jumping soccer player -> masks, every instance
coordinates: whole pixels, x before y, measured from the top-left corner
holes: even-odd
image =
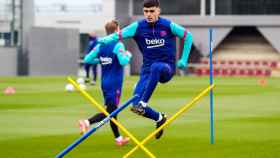
[[[99,44],[85,57],[84,61],[87,63],[92,63],[94,64],[99,61],[101,65],[102,71],[101,82],[101,86],[104,98],[106,109],[108,113],[110,113],[117,109],[119,103],[122,90],[123,76],[124,70],[124,65],[128,64],[131,58],[131,53],[126,50],[122,42],[116,41],[117,42],[112,42],[108,44]],[[107,116],[103,113],[99,113],[86,120],[79,120],[79,124],[81,132],[82,133],[86,132],[89,128],[90,125],[99,122]],[[126,144],[130,141],[128,137],[123,137],[120,135],[118,127],[110,120],[110,125],[115,137],[115,141],[117,145],[121,146]],[[107,34],[113,33],[119,30],[119,26],[118,22],[113,20],[113,21],[106,23],[105,27]],[[117,115],[113,118],[117,119]]]
[[[185,69],[187,65],[187,61],[189,56],[192,44],[192,37],[191,33],[181,26],[164,18],[160,17],[160,4],[159,0],[143,0],[143,11],[145,19],[134,22],[120,31],[100,39],[98,42],[103,43],[109,43],[113,41],[117,41],[123,38],[128,38],[133,37],[137,44],[143,56],[143,64],[141,68],[140,77],[135,89],[134,93],[140,96],[139,100],[133,103],[132,112],[153,120],[156,122],[156,129],[166,122],[167,118],[163,113],[160,113],[153,109],[147,104],[158,83],[165,83],[171,80],[175,72],[176,36],[183,39],[184,45],[181,58],[177,62],[177,67],[181,69]],[[154,137],[159,140],[163,133],[163,129]]]

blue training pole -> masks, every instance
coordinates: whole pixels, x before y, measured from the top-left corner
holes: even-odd
[[[209,60],[210,70],[209,74],[210,78],[209,76],[210,85],[214,84],[213,83],[213,54],[212,50],[213,44],[213,30],[211,27],[209,30]],[[210,143],[213,144],[214,144],[214,112],[213,105],[214,107],[213,102],[213,89],[211,89],[210,92]]]
[[[94,127],[88,131],[81,137],[74,142],[61,152],[55,157],[57,158],[61,158],[63,157],[78,145],[93,133],[98,129],[107,123],[110,119],[116,115],[124,109],[130,104],[138,98],[138,97],[139,96],[135,95],[122,105],[101,121]]]

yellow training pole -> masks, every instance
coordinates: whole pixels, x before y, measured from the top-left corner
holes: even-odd
[[[70,77],[68,77],[68,80],[80,93],[96,107],[103,113],[107,116],[110,114],[94,99],[84,90],[80,88],[80,86]],[[114,118],[111,118],[111,119],[122,131],[134,141],[137,145],[138,146],[140,146],[144,152],[152,158],[156,158],[144,145],[140,144],[139,140],[136,139],[129,131]]]
[[[215,85],[214,84],[210,86],[203,91],[198,95],[190,102],[184,106],[176,113],[170,118],[161,126],[145,138],[140,144],[141,145],[143,145],[148,141],[156,134],[162,129],[173,121],[184,112],[188,110],[193,105],[204,96],[213,88],[214,88]],[[139,148],[139,144],[136,146],[126,154],[123,158],[127,158],[132,154]]]

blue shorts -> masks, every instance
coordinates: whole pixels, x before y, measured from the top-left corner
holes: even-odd
[[[104,104],[107,106],[117,106],[120,102],[121,93],[121,89],[115,89],[117,90],[112,90],[106,91],[108,90],[102,90],[104,99]]]
[[[150,74],[152,69],[157,69],[160,74],[160,77],[159,82],[161,83],[165,83],[171,80],[174,75],[175,71],[175,68],[171,65],[167,63],[161,62],[156,62],[152,64],[149,69],[141,69],[140,78],[136,86],[134,91],[134,95],[136,95],[136,94],[140,96],[140,99],[143,95],[145,90],[145,86],[146,86],[149,80]],[[134,103],[135,104],[136,104],[140,101],[139,100]]]

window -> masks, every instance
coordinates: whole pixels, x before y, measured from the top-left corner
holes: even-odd
[[[173,1],[167,0],[160,0],[161,10],[161,14],[175,14],[179,15],[186,14],[191,15],[196,14],[200,14],[200,0],[171,0]],[[137,15],[142,15],[143,13],[142,9],[143,7],[143,0],[134,0],[133,3],[133,13]]]
[[[280,1],[278,0],[216,0],[216,14],[229,15],[274,15],[272,14],[279,15],[280,13]]]

